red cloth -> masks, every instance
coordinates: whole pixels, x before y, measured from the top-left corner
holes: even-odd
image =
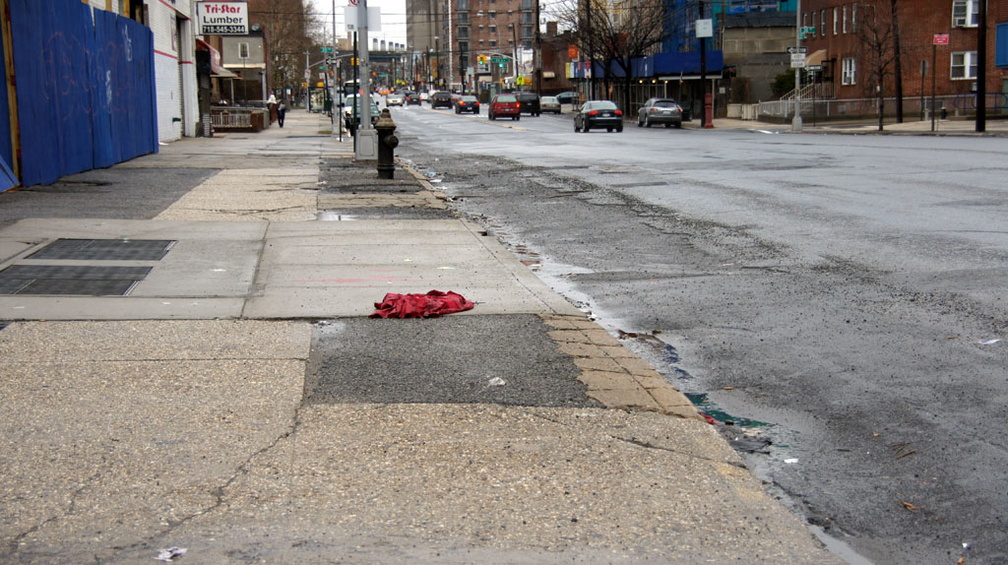
[[[467,300],[462,296],[452,291],[446,292],[432,290],[425,294],[404,294],[387,293],[381,303],[375,303],[376,310],[370,317],[392,318],[437,317],[441,315],[469,310],[474,307],[474,303]]]

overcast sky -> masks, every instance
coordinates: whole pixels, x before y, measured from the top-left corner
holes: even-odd
[[[375,39],[384,40],[388,43],[397,43],[406,44],[406,17],[405,0],[367,0],[369,8],[379,7],[382,15],[381,32],[369,31],[369,39]],[[331,33],[333,18],[333,0],[307,0],[313,5],[315,12],[319,14],[324,18]],[[336,33],[338,37],[346,37],[346,31],[344,17],[344,7],[350,4],[348,0],[335,0],[335,21]]]

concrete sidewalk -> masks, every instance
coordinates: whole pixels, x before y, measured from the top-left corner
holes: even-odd
[[[25,219],[0,231],[0,332],[0,490],[3,494],[0,561],[24,563],[148,563],[167,547],[186,548],[178,562],[367,563],[741,562],[838,563],[795,517],[768,494],[719,435],[665,379],[546,286],[492,237],[451,213],[435,189],[401,169],[390,182],[351,162],[352,146],[331,136],[324,115],[288,112],[285,128],[180,141],[113,169],[195,167],[215,173],[153,220]],[[472,311],[433,320],[383,320],[366,318],[386,292],[424,292],[451,289],[478,303]]]
[[[966,137],[1003,136],[1008,135],[1008,119],[987,119],[984,132],[975,132],[976,120],[956,119],[936,120],[933,132],[931,120],[908,119],[902,124],[893,123],[891,118],[886,120],[880,133],[877,122],[866,120],[848,122],[838,121],[816,121],[806,118],[803,122],[802,133],[808,134],[911,135],[936,136],[961,136]],[[777,133],[791,133],[792,124],[751,120],[745,120],[729,118],[716,118],[713,123],[715,129],[732,129],[770,131]],[[684,124],[684,128],[701,129],[699,118]]]

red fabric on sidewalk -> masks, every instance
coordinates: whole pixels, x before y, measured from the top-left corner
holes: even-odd
[[[369,317],[393,318],[436,317],[447,314],[469,310],[474,307],[474,303],[467,300],[462,296],[452,291],[446,292],[432,290],[425,294],[400,294],[390,293],[386,294],[382,302],[374,303],[377,310]]]

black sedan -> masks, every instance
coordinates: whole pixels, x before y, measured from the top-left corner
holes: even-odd
[[[476,96],[470,95],[461,95],[455,102],[454,106],[456,115],[465,112],[471,112],[476,114],[480,114],[480,104]]]
[[[591,128],[604,128],[609,132],[616,131],[620,133],[623,129],[623,114],[613,102],[604,100],[593,100],[584,103],[574,115],[574,132],[583,131],[587,133]]]

